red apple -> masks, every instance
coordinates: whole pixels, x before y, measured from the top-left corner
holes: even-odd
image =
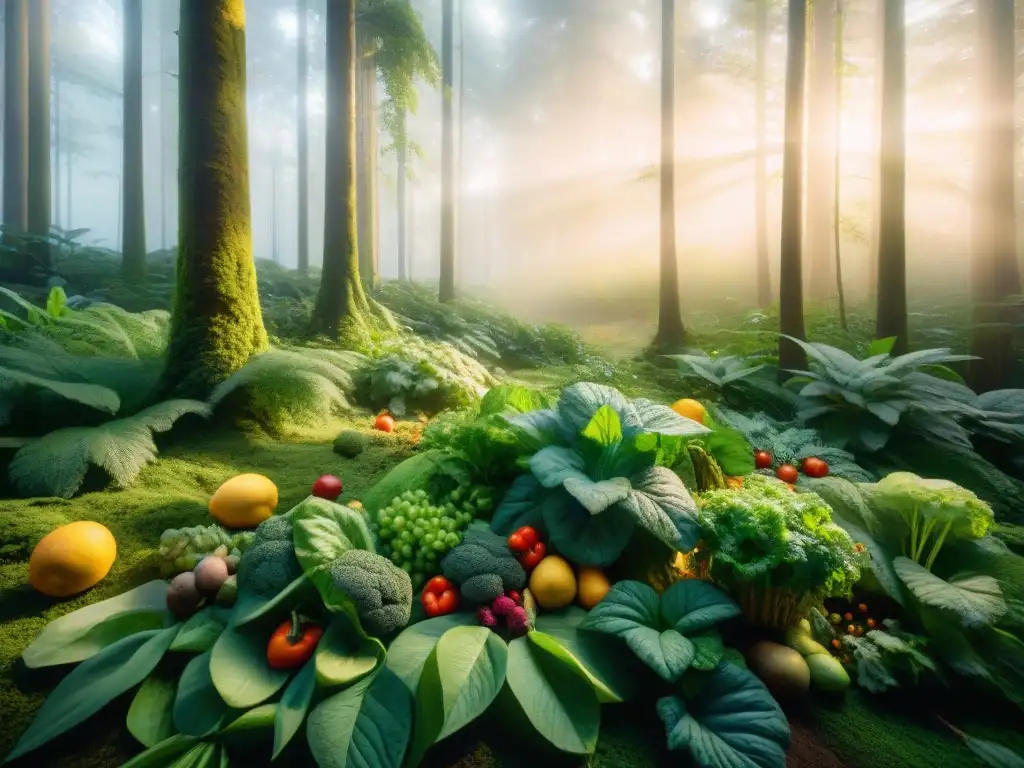
[[[313,486],[312,495],[332,501],[334,501],[341,495],[343,488],[341,480],[337,477],[332,475],[322,475],[316,481]]]

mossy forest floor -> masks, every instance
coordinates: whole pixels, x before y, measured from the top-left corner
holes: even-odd
[[[287,510],[307,495],[315,478],[324,473],[338,474],[344,484],[343,500],[358,499],[383,473],[414,451],[408,424],[391,436],[373,432],[370,447],[355,460],[334,455],[328,434],[280,440],[223,428],[169,435],[158,462],[145,470],[139,482],[128,491],[99,490],[70,499],[0,500],[0,756],[8,751],[62,673],[59,669],[30,672],[21,667],[19,655],[35,634],[54,618],[157,577],[156,549],[163,529],[209,523],[207,500],[222,481],[241,472],[259,472],[271,477],[280,490],[279,509]],[[985,765],[929,717],[926,704],[886,706],[852,690],[840,706],[814,700],[806,710],[792,713],[794,739],[789,765],[805,768],[877,767],[892,768],[926,768],[943,765],[973,768]],[[71,600],[58,602],[38,595],[27,584],[27,560],[38,539],[59,525],[82,519],[96,520],[110,528],[118,542],[118,558],[111,572],[97,587]],[[116,767],[139,750],[123,725],[131,695],[28,758],[41,766]],[[663,730],[653,713],[634,706],[605,707],[601,743],[589,766],[625,768],[681,764],[679,756],[665,752]],[[506,747],[499,730],[484,721],[437,747],[429,762],[438,768],[512,768],[538,759],[514,743]],[[994,738],[1024,752],[1024,731],[994,725],[980,701],[965,702],[962,714],[943,712],[959,726],[977,736]],[[686,395],[631,376],[627,371],[619,387],[665,400]],[[573,376],[571,371],[550,369],[531,378],[534,384],[556,385]],[[369,431],[371,416],[363,413],[351,426]],[[568,766],[582,766],[579,759],[563,763]],[[557,766],[554,755],[542,763]]]

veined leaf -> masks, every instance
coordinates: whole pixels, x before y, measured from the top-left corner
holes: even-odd
[[[305,719],[316,688],[316,674],[315,659],[307,661],[285,689],[275,714],[274,727],[274,743],[272,759],[276,759],[298,731]]]
[[[450,629],[459,626],[476,626],[478,623],[474,615],[466,612],[458,612],[425,620],[409,626],[401,632],[389,646],[385,662],[387,667],[414,693],[417,689],[421,673],[427,660],[441,636]]]
[[[223,700],[230,706],[237,709],[249,709],[262,703],[275,694],[285,683],[290,675],[287,671],[271,669],[266,662],[266,650],[267,636],[257,631],[244,631],[235,626],[228,626],[219,637],[211,649],[210,670],[212,682]]]
[[[612,446],[621,441],[623,436],[622,429],[618,414],[608,405],[604,405],[596,412],[581,434],[583,437],[591,439],[603,447]]]
[[[905,557],[898,557],[893,561],[896,573],[915,597],[925,604],[957,613],[964,627],[977,627],[991,625],[1008,610],[998,582],[992,577],[983,575],[959,577],[946,581],[935,575],[919,564]]]

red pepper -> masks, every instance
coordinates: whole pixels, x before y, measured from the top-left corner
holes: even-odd
[[[519,553],[525,552],[537,543],[539,538],[535,528],[528,526],[523,526],[508,537],[507,544],[510,550]]]
[[[453,612],[458,608],[459,600],[459,593],[455,586],[443,576],[438,575],[429,580],[421,596],[421,602],[428,617],[434,617],[448,614]]]
[[[547,553],[546,546],[543,542],[537,541],[525,551],[521,553],[518,558],[520,563],[525,569],[530,570],[537,566],[543,560]]]
[[[280,624],[271,637],[266,652],[268,664],[272,669],[293,669],[302,665],[311,658],[319,641],[323,634],[323,629],[293,611],[290,619]]]

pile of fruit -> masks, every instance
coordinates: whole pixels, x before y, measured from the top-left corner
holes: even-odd
[[[167,608],[179,619],[189,618],[209,603],[225,606],[233,605],[237,595],[237,585],[236,580],[237,560],[216,554],[212,554],[205,557],[191,570],[180,573],[169,583],[167,590]]]
[[[827,476],[829,472],[829,466],[825,461],[814,457],[809,457],[802,460],[799,470],[795,465],[787,463],[782,464],[774,469],[775,475],[778,479],[791,485],[796,483],[801,473],[808,477],[815,478],[821,478]],[[754,453],[756,470],[771,470],[775,461],[770,452],[759,450]]]
[[[225,558],[232,568],[236,568],[240,557],[250,545],[254,534],[248,530],[232,533],[218,525],[212,524],[165,530],[160,537],[158,552],[160,572],[162,577],[167,578],[194,569],[204,557],[211,555]]]

